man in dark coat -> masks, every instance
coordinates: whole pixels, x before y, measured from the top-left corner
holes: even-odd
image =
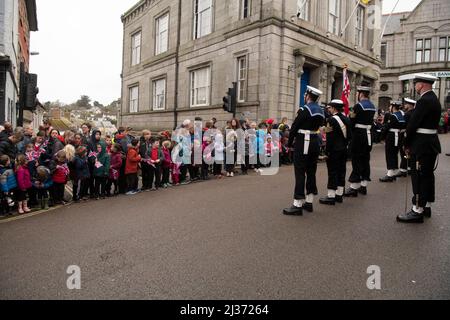
[[[320,199],[320,203],[326,205],[335,205],[336,202],[341,203],[343,202],[343,198],[345,183],[346,172],[347,150],[348,144],[351,139],[351,124],[350,119],[343,114],[344,103],[340,100],[334,100],[328,104],[327,109],[330,115],[331,116],[327,118],[325,131],[326,131],[326,149],[328,176],[328,193],[327,197]]]
[[[372,128],[377,110],[374,105],[369,99],[371,88],[363,86],[357,87],[359,103],[354,106],[350,116],[353,130],[352,131],[351,151],[352,163],[352,172],[349,178],[350,187],[345,194],[346,197],[357,197],[359,193],[366,195],[367,193],[367,187],[370,181],[371,168],[370,167],[370,157],[372,149],[372,144],[373,140],[372,135]]]
[[[407,177],[410,169],[409,164],[408,158],[406,155],[404,145],[404,137],[405,133],[404,132],[402,136],[403,138],[402,144],[400,147],[401,162],[400,163],[400,172],[397,174],[396,178],[403,177]],[[409,98],[404,98],[403,103],[403,107],[402,111],[404,116],[405,124],[405,129],[408,124],[415,107],[416,101]],[[406,129],[404,130],[406,133]]]
[[[11,163],[14,163],[15,160],[17,155],[17,150],[16,146],[23,138],[23,134],[22,130],[17,130],[16,128],[16,130],[13,134],[6,138],[6,140],[2,140],[0,143],[0,155],[7,155],[10,159]]]
[[[431,206],[435,201],[435,179],[434,172],[438,154],[441,153],[441,147],[438,135],[438,131],[441,114],[441,105],[432,87],[437,78],[426,74],[416,74],[414,80],[416,93],[421,96],[418,101],[407,126],[404,145],[406,152],[410,157],[410,163],[412,167],[412,182],[414,195],[412,200],[413,204],[412,210],[406,214],[401,214],[397,217],[397,221],[409,223],[422,223],[424,220],[424,216],[431,217]]]
[[[384,177],[380,178],[380,182],[391,182],[395,181],[399,173],[399,161],[398,159],[399,151],[403,144],[404,131],[406,127],[404,115],[400,110],[401,105],[401,101],[392,101],[390,108],[390,116],[384,124],[382,131],[384,131],[382,135],[385,142],[385,153],[387,168],[387,173]]]
[[[310,212],[313,212],[313,203],[314,195],[318,194],[316,179],[317,163],[320,151],[320,145],[318,131],[323,124],[325,118],[323,110],[317,102],[322,92],[315,88],[308,86],[305,95],[305,106],[301,107],[293,124],[290,133],[288,147],[294,146],[294,163],[296,184],[295,185],[294,202],[291,208],[283,209],[284,215],[303,215],[303,209]],[[305,185],[306,187],[306,197],[305,194]]]

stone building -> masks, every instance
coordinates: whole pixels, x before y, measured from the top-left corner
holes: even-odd
[[[275,0],[271,1],[241,0],[226,1],[210,0],[141,0],[122,16],[124,30],[123,39],[122,102],[119,117],[119,124],[135,128],[171,129],[187,118],[201,117],[205,120],[215,116],[221,125],[232,116],[222,110],[222,99],[234,81],[238,86],[238,98],[237,117],[258,120],[287,117],[292,120],[303,101],[303,94],[308,83],[324,91],[323,102],[341,96],[343,67],[347,64],[352,89],[351,102],[355,102],[355,87],[361,84],[379,87],[380,52],[379,45],[381,14],[381,0],[363,1],[358,5],[358,0]],[[375,102],[379,98],[375,90]]]
[[[418,6],[411,12],[406,12],[395,14],[389,20],[382,41],[381,53],[383,64],[381,74],[379,106],[386,109],[390,100],[398,100],[404,97],[418,98],[415,93],[412,78],[413,74],[419,72],[429,73],[439,78],[433,87],[444,109],[450,107],[449,101],[450,87],[450,2],[446,0],[422,0]],[[384,21],[388,16],[383,16]]]
[[[8,121],[15,125],[17,120],[18,114],[17,105],[20,94],[20,76],[21,72],[28,72],[29,68],[30,49],[30,32],[38,30],[36,7],[36,0],[0,0],[0,123]],[[25,122],[29,124],[33,123],[34,119],[33,114],[30,112],[24,114]],[[36,112],[40,112],[40,108],[38,108]]]

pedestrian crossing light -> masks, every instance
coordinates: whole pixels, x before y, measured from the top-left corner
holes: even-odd
[[[237,101],[237,84],[235,81],[233,84],[233,88],[229,88],[227,95],[223,97],[223,110],[234,115],[235,115],[236,111]]]

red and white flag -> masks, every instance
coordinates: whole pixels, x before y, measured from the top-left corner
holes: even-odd
[[[343,73],[343,86],[342,97],[341,99],[344,103],[344,109],[345,115],[349,116],[348,115],[350,111],[349,104],[349,99],[348,101],[351,91],[351,89],[349,80],[348,75],[347,68],[344,68]]]

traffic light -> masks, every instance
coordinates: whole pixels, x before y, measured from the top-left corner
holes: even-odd
[[[36,107],[36,97],[39,91],[38,87],[37,86],[37,75],[35,74],[27,74],[26,77],[26,85],[25,96],[24,103],[25,101],[24,108],[25,110],[29,110],[34,111]]]
[[[233,88],[229,88],[227,95],[223,98],[223,107],[224,111],[231,113],[235,116],[237,104],[237,84],[235,81],[233,84]]]

